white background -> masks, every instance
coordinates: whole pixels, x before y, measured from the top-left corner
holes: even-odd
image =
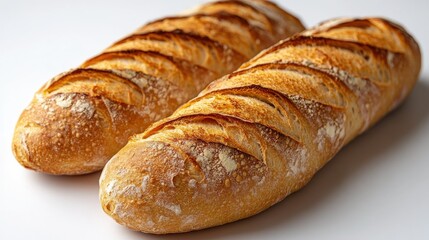
[[[46,81],[58,73],[74,67],[147,21],[186,10],[202,2],[197,0],[177,1],[144,1],[140,0],[102,1],[77,0],[68,1],[43,0],[39,1],[0,0],[0,202],[0,240],[17,239],[429,239],[429,73],[428,58],[424,59],[423,72],[412,95],[403,106],[343,149],[304,189],[259,215],[231,224],[202,231],[179,235],[157,236],[133,232],[117,224],[101,211],[98,201],[98,173],[84,176],[70,177],[48,176],[23,169],[14,159],[10,147],[14,125],[20,113],[30,101],[34,92]],[[377,15],[394,19],[404,25],[420,42],[424,56],[428,53],[429,31],[429,0],[391,1],[297,0],[278,2],[283,6],[296,13],[308,27],[332,17]]]

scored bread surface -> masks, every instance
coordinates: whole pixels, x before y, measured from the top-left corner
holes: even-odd
[[[13,151],[16,158],[24,167],[51,174],[82,174],[100,170],[105,164],[128,140],[133,134],[140,133],[153,122],[169,115],[179,106],[196,95],[211,81],[235,70],[244,62],[274,43],[304,29],[299,20],[272,3],[265,1],[221,1],[206,4],[186,15],[161,19],[147,24],[128,36],[109,47],[101,54],[85,62],[77,68],[59,75],[44,85],[35,95],[34,99],[23,112],[17,124],[13,140]]]
[[[172,115],[154,124],[141,134],[134,136],[126,146],[114,156],[103,171],[100,181],[100,198],[104,211],[121,224],[136,230],[157,234],[189,231],[223,224],[251,216],[269,207],[304,186],[321,167],[325,164],[347,143],[372,125],[401,102],[409,94],[417,79],[420,69],[421,57],[418,45],[402,27],[381,18],[339,19],[326,22],[315,28],[301,33],[262,52],[233,73],[213,82],[195,98],[182,106]]]

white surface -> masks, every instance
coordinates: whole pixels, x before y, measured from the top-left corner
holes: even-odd
[[[307,187],[268,210],[252,218],[215,228],[181,235],[157,236],[133,232],[117,224],[101,211],[98,201],[98,173],[79,177],[57,177],[40,174],[23,169],[14,159],[10,147],[14,125],[21,111],[30,101],[34,92],[46,81],[58,73],[77,65],[149,20],[188,9],[203,1],[196,0],[178,1],[89,1],[85,0],[65,1],[34,1],[0,0],[0,137],[0,239],[214,239],[429,239],[429,107],[429,77],[428,58],[425,59],[421,79],[410,99],[403,106],[345,148],[323,169],[319,172]],[[419,40],[424,54],[428,52],[429,33],[427,28],[429,1],[377,1],[310,0],[306,1],[284,1],[280,4],[297,13],[308,27],[331,17],[377,15],[389,17],[403,24]]]

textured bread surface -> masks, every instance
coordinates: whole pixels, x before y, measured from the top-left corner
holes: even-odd
[[[101,54],[85,62],[77,68],[61,74],[45,84],[36,94],[29,106],[24,110],[17,123],[12,146],[15,157],[24,167],[51,174],[82,174],[100,170],[111,157],[126,144],[131,135],[142,132],[153,122],[169,115],[179,106],[195,96],[210,82],[236,69],[243,63],[264,49],[280,40],[304,29],[299,20],[272,3],[264,1],[252,1],[231,1],[211,2],[188,14],[175,17],[164,18],[150,23],[109,47]]]
[[[213,82],[195,98],[182,106],[172,115],[154,124],[143,133],[133,137],[127,145],[112,158],[103,171],[100,181],[100,200],[104,211],[119,223],[136,230],[158,234],[190,231],[223,224],[251,216],[273,205],[304,186],[322,166],[326,164],[343,146],[397,106],[411,91],[419,75],[421,60],[420,50],[416,42],[402,27],[381,18],[339,19],[333,20],[281,42],[262,52],[233,73]]]

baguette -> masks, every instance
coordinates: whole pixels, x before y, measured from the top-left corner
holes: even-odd
[[[109,161],[100,178],[100,200],[104,211],[121,224],[135,230],[158,234],[190,231],[223,224],[251,216],[273,205],[304,186],[322,166],[326,164],[345,144],[367,129],[400,103],[411,91],[419,75],[421,60],[419,46],[402,27],[381,18],[349,19],[344,18],[326,22],[315,28],[301,33],[262,52],[233,73],[213,82],[194,99],[180,107],[173,115],[154,124],[143,133],[135,136]]]
[[[197,95],[208,83],[238,68],[241,64],[255,55],[265,48],[288,36],[304,29],[299,20],[269,1],[223,1],[209,3],[187,15],[165,18],[150,23],[140,28],[131,35],[115,43],[98,56],[88,60],[77,68],[59,75],[47,83],[38,91],[30,104],[23,112],[16,126],[12,146],[15,157],[24,167],[45,173],[70,175],[88,173],[101,170],[109,159],[126,144],[130,136],[141,132],[153,122],[169,115],[179,106]]]

